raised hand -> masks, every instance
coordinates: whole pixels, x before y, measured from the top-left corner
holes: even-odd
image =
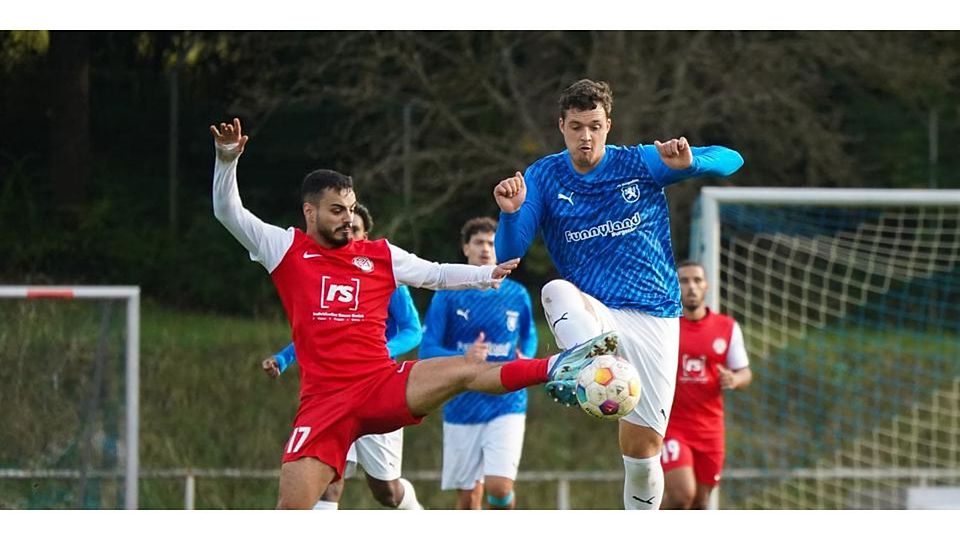
[[[498,183],[493,192],[496,201],[501,210],[506,213],[514,213],[521,207],[525,200],[526,194],[526,188],[524,179],[522,173],[517,171],[514,176],[505,179]]]
[[[672,139],[662,143],[658,140],[654,140],[654,144],[659,154],[661,159],[667,167],[678,170],[687,168],[692,165],[693,157],[692,151],[688,142],[684,136],[678,139]]]
[[[268,358],[263,360],[261,366],[265,373],[270,377],[276,379],[280,374],[279,366],[276,359],[272,356]]]
[[[223,123],[219,123],[219,130],[215,124],[208,127],[213,135],[215,144],[217,148],[217,152],[222,154],[222,157],[233,158],[240,155],[243,151],[248,140],[248,136],[242,134],[241,124],[239,118],[234,118],[231,124]],[[235,148],[227,148],[234,144],[238,144]]]
[[[494,288],[499,288],[503,278],[507,277],[519,264],[520,258],[516,258],[499,264],[493,269],[491,277],[495,280],[491,286]]]

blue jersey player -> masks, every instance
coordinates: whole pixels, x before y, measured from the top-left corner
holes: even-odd
[[[494,196],[501,212],[495,250],[504,260],[523,256],[539,230],[555,265],[563,279],[551,281],[542,289],[541,298],[546,316],[559,347],[567,349],[609,330],[619,337],[618,354],[633,362],[642,378],[641,399],[635,410],[620,422],[619,438],[625,469],[624,504],[627,509],[659,509],[663,491],[663,473],[660,463],[660,453],[674,395],[679,336],[680,295],[670,236],[669,214],[664,188],[685,179],[703,176],[727,176],[738,170],[744,161],[737,152],[721,146],[691,147],[685,138],[632,146],[606,145],[606,139],[611,127],[612,93],[607,83],[583,79],[563,90],[559,102],[559,126],[567,150],[542,158],[494,187]],[[546,386],[553,396],[566,404],[575,403],[572,384],[554,381]]]
[[[389,433],[365,435],[359,439],[349,448],[345,476],[352,476],[358,463],[365,469],[368,485],[374,498],[384,506],[399,509],[422,509],[412,484],[401,476],[403,437],[403,428]],[[420,344],[422,331],[417,311],[407,286],[398,286],[389,300],[386,336],[389,355],[393,358],[412,350]],[[276,377],[296,361],[294,346],[291,342],[287,347],[263,361],[263,369],[272,377]],[[314,508],[322,510],[338,508],[345,480],[342,478],[328,486]],[[360,219],[355,218],[352,227],[352,237],[356,239],[366,239],[373,226],[372,216],[367,208],[358,204],[355,210]]]
[[[444,405],[442,490],[457,490],[457,509],[480,509],[484,491],[489,509],[513,509],[516,504],[514,484],[522,451],[527,400],[526,389],[499,395],[465,392]],[[420,351],[421,359],[462,354],[471,347],[480,348],[489,362],[512,360],[519,356],[532,357],[536,354],[537,340],[530,297],[524,287],[506,278],[497,290],[438,291],[434,295],[426,315],[424,336]],[[495,264],[494,236],[497,222],[489,218],[475,218],[466,222],[461,231],[461,244],[468,263],[475,265]]]

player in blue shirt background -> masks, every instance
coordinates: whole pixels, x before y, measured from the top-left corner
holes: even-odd
[[[422,509],[412,484],[401,476],[402,460],[403,428],[390,433],[366,435],[356,440],[348,451],[345,477],[353,477],[358,463],[365,469],[368,486],[375,499],[383,505],[391,508],[415,510]],[[404,286],[398,286],[389,301],[386,335],[388,351],[391,359],[414,349],[420,344],[422,333],[419,317],[408,288]],[[263,362],[261,368],[274,379],[296,361],[293,342]],[[313,509],[330,510],[337,509],[344,485],[344,477],[326,487],[327,488]],[[373,227],[373,221],[368,209],[358,203],[356,210],[359,220],[355,219],[352,226],[352,238],[366,240]]]
[[[501,212],[495,249],[502,260],[524,256],[539,230],[548,251],[562,279],[551,281],[540,291],[545,313],[559,348],[568,349],[606,331],[615,331],[619,339],[617,354],[632,362],[642,378],[641,399],[634,411],[619,422],[619,440],[625,468],[624,503],[626,509],[658,509],[664,491],[660,453],[674,395],[679,338],[680,294],[670,235],[669,211],[663,188],[682,180],[702,176],[728,176],[744,164],[738,152],[720,146],[691,147],[685,137],[647,145],[621,146],[605,144],[612,125],[612,93],[607,83],[582,79],[562,91],[559,102],[559,127],[567,149],[540,159],[526,169],[498,183],[493,193]],[[550,382],[546,389],[563,403],[576,403],[572,383]]]
[[[485,490],[488,509],[513,509],[516,504],[514,485],[522,450],[527,400],[526,389],[500,395],[465,392],[444,405],[442,490],[457,489],[457,509],[480,509]],[[533,357],[538,347],[530,297],[525,288],[515,281],[504,279],[499,289],[481,290],[436,291],[426,314],[420,358],[460,355],[473,346],[480,349],[491,362],[512,360],[518,357]],[[493,241],[498,222],[490,218],[475,218],[466,222],[461,231],[462,250],[469,264],[479,265],[497,264]],[[474,343],[483,335],[481,344]]]

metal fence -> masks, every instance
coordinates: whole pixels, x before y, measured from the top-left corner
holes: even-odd
[[[881,469],[835,468],[831,469],[803,469],[781,470],[759,469],[731,469],[724,472],[724,482],[733,482],[757,480],[822,479],[854,480],[861,479],[911,480],[921,487],[937,481],[960,481],[960,470],[936,468],[891,468]],[[183,479],[184,509],[195,509],[197,479],[219,479],[223,478],[242,479],[279,479],[279,470],[227,469],[165,469],[161,470],[140,470],[140,479]],[[522,471],[518,473],[517,482],[556,482],[556,508],[562,510],[570,509],[570,483],[580,481],[623,482],[623,470],[599,471]],[[0,469],[0,479],[76,479],[85,478],[118,479],[124,476],[121,471],[40,470]],[[440,471],[404,471],[404,477],[413,481],[440,481]]]

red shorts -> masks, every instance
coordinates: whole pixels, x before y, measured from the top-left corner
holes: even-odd
[[[404,426],[419,424],[423,417],[412,416],[406,401],[406,385],[414,360],[395,364],[385,364],[382,370],[346,386],[326,389],[320,393],[302,398],[298,411],[293,423],[293,430],[284,447],[282,462],[294,461],[306,457],[314,457],[334,468],[337,472],[334,481],[342,477],[349,448],[357,438],[370,433],[389,433]]]
[[[723,438],[713,440],[688,442],[694,440],[681,434],[668,432],[664,440],[663,448],[661,452],[661,461],[664,473],[683,467],[692,467],[697,483],[713,486],[719,485],[721,477],[725,454]]]

